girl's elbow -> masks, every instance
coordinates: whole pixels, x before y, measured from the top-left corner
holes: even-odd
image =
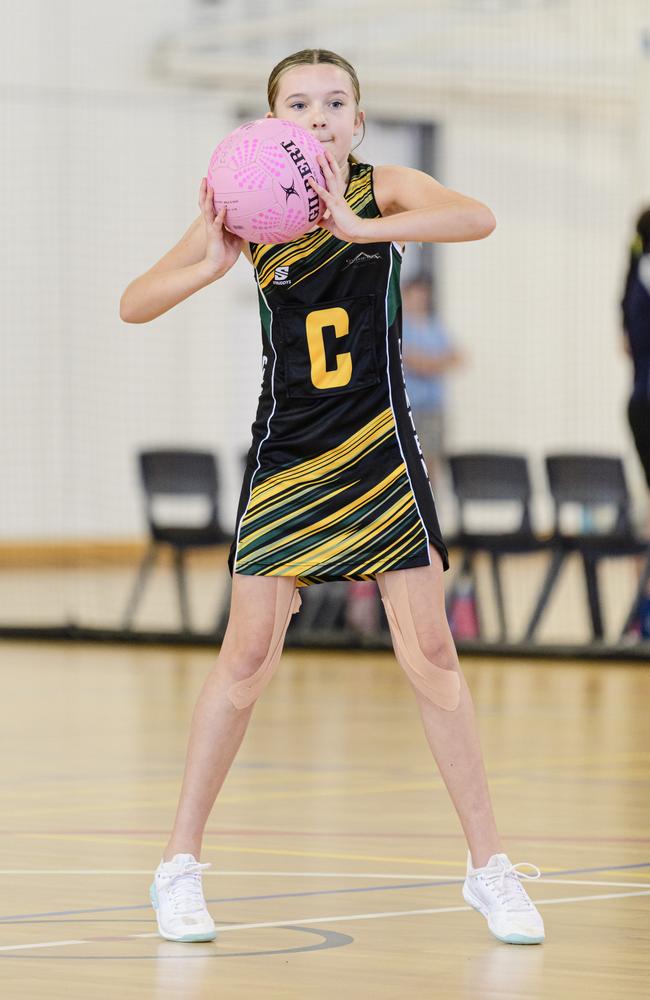
[[[120,299],[119,306],[119,313],[120,319],[124,322],[130,322],[128,305],[127,298],[127,289],[122,294]]]
[[[490,235],[496,227],[496,219],[494,215],[487,205],[475,199],[465,199],[466,226],[471,233],[466,239],[477,240],[482,239]]]
[[[482,206],[482,209],[479,222],[480,228],[480,238],[484,238],[490,235],[496,227],[497,223],[496,218],[490,209],[486,206]]]
[[[121,320],[126,323],[130,323],[130,324],[139,322],[129,305],[127,300],[122,296],[119,307],[119,315]]]

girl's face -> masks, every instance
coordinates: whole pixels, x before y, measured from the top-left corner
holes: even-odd
[[[345,166],[355,135],[361,127],[364,117],[363,110],[357,114],[351,79],[343,69],[331,64],[316,64],[292,67],[281,75],[274,111],[268,111],[266,117],[276,117],[294,121],[316,136],[320,142],[330,150],[345,173]]]

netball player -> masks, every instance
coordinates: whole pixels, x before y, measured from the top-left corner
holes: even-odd
[[[154,319],[201,288],[223,278],[243,252],[255,270],[261,319],[264,376],[236,520],[236,535],[229,554],[232,589],[230,617],[218,658],[203,686],[193,714],[183,782],[173,829],[152,883],[151,894],[161,936],[176,941],[206,941],[217,935],[202,892],[200,853],[206,821],[243,738],[255,703],[276,669],[290,617],[300,606],[299,588],[333,580],[377,579],[397,656],[413,688],[429,745],[457,812],[468,846],[464,899],[486,917],[490,930],[504,942],[537,944],[544,939],[543,921],[521,884],[522,874],[503,852],[493,814],[471,700],[445,616],[443,573],[449,564],[424,463],[410,413],[401,366],[400,265],[405,242],[452,242],[485,239],[496,226],[492,213],[483,203],[445,187],[422,171],[396,165],[372,167],[350,156],[353,139],[364,126],[357,75],[347,60],[326,50],[308,49],[289,56],[274,67],[268,82],[269,115],[297,122],[320,139],[326,188],[313,184],[328,206],[325,219],[304,237],[282,245],[247,244],[224,228],[224,210],[215,215],[211,190],[203,178],[199,198],[200,214],[176,246],[125,290],[120,308],[123,320],[139,323]]]

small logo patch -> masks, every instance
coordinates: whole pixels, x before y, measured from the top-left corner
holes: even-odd
[[[371,254],[362,251],[352,258],[347,259],[342,269],[343,270],[350,266],[357,265],[357,266],[367,264],[374,260],[381,260],[381,256],[379,253]]]
[[[275,285],[287,285],[291,284],[291,280],[288,276],[289,266],[280,266],[275,268],[273,283]]]

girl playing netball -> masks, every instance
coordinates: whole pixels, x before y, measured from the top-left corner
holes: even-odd
[[[330,51],[309,48],[280,61],[268,78],[268,115],[297,122],[320,139],[326,189],[312,182],[328,208],[321,224],[297,240],[279,245],[245,243],[224,227],[224,209],[215,215],[212,192],[204,177],[198,198],[201,212],[176,246],[125,289],[121,304],[122,319],[137,323],[154,319],[201,288],[224,277],[242,252],[254,267],[261,313],[264,376],[229,558],[232,586],[230,617],[218,658],[202,688],[193,715],[183,782],[174,826],[150,890],[161,936],[175,941],[207,941],[217,934],[203,896],[199,858],[206,821],[243,738],[256,701],[277,666],[290,617],[300,606],[299,588],[323,581],[377,579],[397,656],[414,690],[427,739],[464,830],[469,848],[463,894],[466,901],[486,917],[492,934],[510,943],[539,943],[545,938],[542,919],[520,883],[523,876],[502,851],[490,800],[471,701],[445,615],[443,572],[449,564],[424,463],[410,413],[401,367],[400,263],[406,241],[449,242],[483,239],[496,227],[493,215],[483,203],[447,188],[417,169],[359,163],[350,153],[353,138],[364,125],[357,74],[346,60]]]

